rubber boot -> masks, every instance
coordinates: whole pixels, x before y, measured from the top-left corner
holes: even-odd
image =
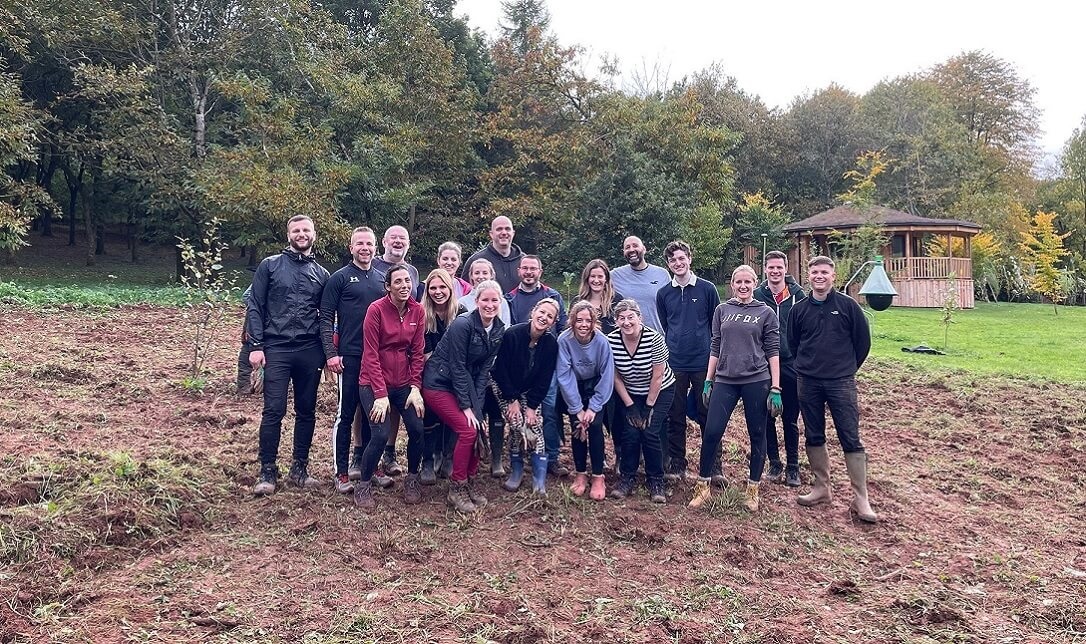
[[[574,495],[579,497],[584,495],[588,487],[588,475],[584,472],[578,472],[575,476],[575,480],[571,486],[571,490]]]
[[[531,458],[533,471],[533,493],[546,496],[547,458],[546,454],[533,453]]]
[[[751,512],[756,512],[759,508],[759,482],[747,481],[745,500],[743,505]]]
[[[504,423],[499,422],[497,423],[491,422],[489,429],[489,441],[491,453],[491,478],[500,478],[507,475],[502,462],[502,458],[504,445]]]
[[[438,473],[439,477],[445,479],[450,479],[453,467],[452,456],[457,440],[456,432],[448,431],[443,444],[443,454],[442,463]]]
[[[866,479],[867,475],[867,464],[866,453],[862,452],[845,453],[845,461],[853,492],[853,499],[850,507],[860,520],[867,523],[878,523],[877,515],[870,506],[868,496]]]
[[[801,506],[810,507],[830,502],[832,497],[829,474],[829,461],[827,448],[823,445],[815,447],[807,447],[806,451],[813,475],[815,479],[810,493],[797,497],[797,501]]]
[[[510,456],[510,470],[508,479],[504,482],[503,487],[508,491],[517,491],[521,485],[524,472],[524,463],[522,454],[519,452],[513,452]]]

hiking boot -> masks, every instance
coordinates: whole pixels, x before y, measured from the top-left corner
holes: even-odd
[[[343,494],[348,494],[353,492],[355,488],[355,483],[351,481],[347,474],[340,474],[335,477],[335,487],[337,492]]]
[[[355,484],[354,495],[354,502],[357,507],[363,510],[372,510],[376,508],[376,503],[373,497],[373,492],[372,481],[360,481]]]
[[[267,464],[262,465],[258,481],[254,486],[252,491],[255,496],[265,496],[274,494],[277,488],[278,470],[276,464]]]
[[[504,489],[512,492],[518,490],[522,482],[524,471],[524,464],[523,457],[518,451],[510,455],[510,470],[508,479],[503,484]]]
[[[593,475],[591,481],[591,486],[589,495],[592,500],[599,501],[603,500],[606,496],[606,490],[605,477],[602,475]]]
[[[797,501],[801,506],[810,507],[825,503],[829,503],[832,499],[829,475],[829,461],[827,448],[823,445],[814,447],[808,446],[806,449],[811,469],[815,479],[810,494],[798,496]]]
[[[800,487],[801,482],[798,465],[789,465],[786,467],[785,478],[785,483],[787,487]]]
[[[562,465],[556,460],[552,461],[548,461],[546,471],[553,476],[557,478],[567,477],[570,473],[569,469]]]
[[[447,504],[454,509],[460,512],[465,513],[475,512],[476,508],[470,499],[467,492],[467,481],[462,482],[450,481],[447,499]]]
[[[700,508],[710,500],[712,495],[711,488],[711,480],[704,478],[699,478],[695,484],[693,497],[688,504],[688,507],[694,509]]]
[[[784,477],[784,469],[781,463],[777,462],[771,462],[767,471],[764,477],[766,480],[775,483],[781,483]]]
[[[756,512],[759,508],[759,482],[747,481],[746,491],[744,505],[751,512]]]
[[[347,472],[348,476],[351,481],[357,481],[361,479],[363,455],[361,450],[357,450],[354,454],[350,465]]]
[[[629,496],[632,492],[635,486],[635,479],[631,476],[622,476],[617,484],[612,490],[610,496],[615,499],[622,500]]]
[[[571,490],[574,495],[580,497],[584,495],[588,487],[588,477],[587,473],[579,472],[575,474],[575,480],[571,486]]]
[[[683,480],[686,478],[687,472],[686,464],[673,459],[670,464],[664,476],[665,481],[671,482],[675,482]]]
[[[655,478],[648,481],[648,486],[651,502],[659,504],[663,504],[667,501],[665,484],[662,478]]]
[[[419,504],[422,500],[420,475],[408,473],[404,480],[404,502],[408,504]]]
[[[437,480],[437,476],[434,467],[434,460],[429,460],[423,461],[419,478],[420,484],[428,486],[436,484]]]
[[[878,516],[871,508],[868,497],[866,478],[867,462],[866,453],[862,452],[845,453],[846,465],[853,491],[853,499],[850,505],[851,512],[855,512],[860,520],[866,523],[878,523]]]
[[[395,451],[386,448],[382,457],[382,468],[387,476],[400,476],[403,472],[403,468],[397,461]]]
[[[287,481],[288,485],[301,488],[310,489],[320,487],[321,484],[319,480],[309,475],[307,468],[308,460],[295,459],[289,471]]]
[[[486,505],[488,501],[486,497],[479,491],[476,488],[477,479],[473,477],[469,477],[466,488],[469,500],[475,505],[476,509],[480,509]]]

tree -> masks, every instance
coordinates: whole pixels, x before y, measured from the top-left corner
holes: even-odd
[[[1069,254],[1063,245],[1063,241],[1070,233],[1058,233],[1055,227],[1055,213],[1037,212],[1032,219],[1029,230],[1023,233],[1021,247],[1025,261],[1033,265],[1033,272],[1030,278],[1030,285],[1036,292],[1049,299],[1053,304],[1054,312],[1058,314],[1057,304],[1065,298],[1063,273],[1058,268],[1061,259]]]
[[[1086,259],[1086,116],[1084,116],[1080,127],[1076,128],[1064,146],[1061,158],[1061,166],[1070,197],[1066,206],[1073,212],[1077,211],[1082,226],[1079,230],[1081,258]]]
[[[788,250],[793,244],[792,237],[784,234],[782,228],[792,221],[782,206],[760,193],[741,193],[738,208],[739,215],[735,228],[735,239],[741,245],[749,245],[760,249],[764,235],[766,249]]]
[[[38,208],[51,209],[55,206],[47,192],[33,181],[14,177],[7,171],[17,164],[30,162],[36,157],[39,133],[42,127],[42,115],[21,97],[18,79],[10,74],[0,73],[0,168],[6,171],[0,173],[0,262],[13,264],[15,251],[26,244],[25,239],[30,221],[37,216]]]

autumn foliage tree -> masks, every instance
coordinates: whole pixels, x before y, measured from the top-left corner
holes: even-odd
[[[1070,233],[1059,233],[1055,226],[1055,213],[1038,212],[1033,217],[1029,229],[1023,233],[1021,248],[1025,260],[1034,267],[1030,282],[1031,287],[1038,293],[1053,302],[1054,312],[1058,314],[1057,306],[1065,297],[1063,289],[1063,274],[1059,267],[1061,260],[1070,253],[1064,248],[1063,243]]]

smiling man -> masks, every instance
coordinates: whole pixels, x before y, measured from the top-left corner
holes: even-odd
[[[637,302],[641,310],[643,324],[657,331],[663,331],[656,309],[656,292],[670,281],[670,276],[664,268],[650,264],[645,259],[647,251],[645,245],[639,237],[630,235],[624,239],[623,246],[623,255],[627,262],[626,266],[617,267],[610,272],[614,290]]]
[[[511,220],[504,216],[498,216],[492,221],[489,233],[490,242],[487,246],[471,255],[461,266],[461,277],[470,281],[470,276],[466,274],[475,260],[480,259],[486,259],[492,264],[495,275],[495,279],[501,286],[503,293],[507,293],[516,288],[520,281],[518,270],[519,264],[523,254],[520,248],[513,242],[515,231]]]
[[[866,480],[867,458],[859,433],[859,412],[855,374],[867,357],[871,346],[869,326],[861,308],[854,300],[834,289],[835,266],[831,257],[817,256],[808,261],[808,280],[811,286],[810,297],[792,306],[787,325],[788,344],[794,352],[799,404],[804,423],[806,451],[815,480],[810,493],[796,498],[799,504],[808,507],[830,502],[829,458],[826,446],[825,415],[828,406],[843,451],[853,492],[851,508],[863,522],[876,523],[878,518],[869,505]]]
[[[264,404],[259,432],[259,453],[261,464],[259,479],[252,492],[257,495],[267,495],[276,492],[278,480],[277,455],[280,441],[282,420],[286,412],[288,384],[293,384],[295,408],[293,459],[288,478],[290,484],[300,487],[315,487],[320,483],[308,474],[308,460],[314,428],[317,392],[325,359],[321,346],[319,314],[323,288],[329,277],[329,272],[316,262],[312,250],[317,237],[313,221],[307,216],[294,216],[287,221],[288,247],[282,253],[263,259],[255,272],[246,311],[246,330],[252,350],[248,359],[254,369],[264,369]]]

